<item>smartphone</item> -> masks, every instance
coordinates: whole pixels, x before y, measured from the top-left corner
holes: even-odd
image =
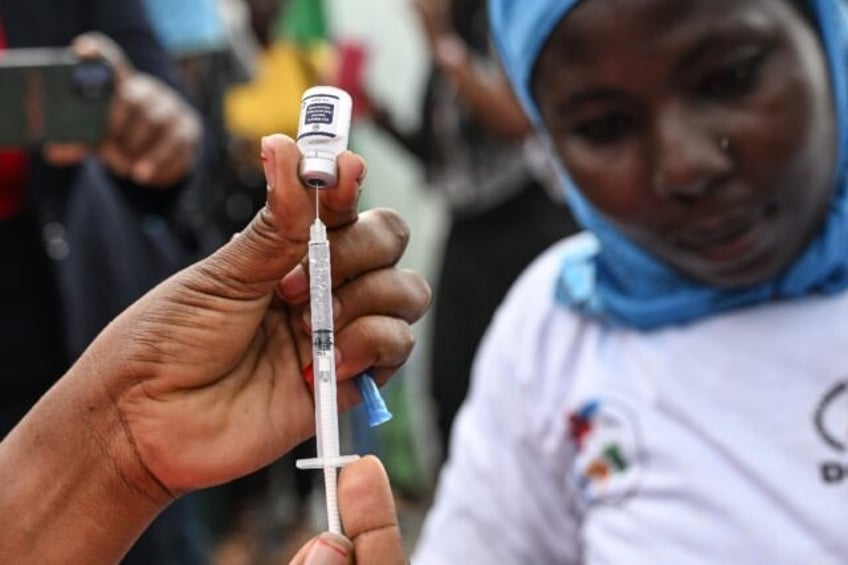
[[[11,49],[0,52],[0,147],[27,147],[51,142],[97,144],[104,135],[109,107],[113,93],[113,70],[105,60],[80,60],[69,48],[37,48],[33,49]]]

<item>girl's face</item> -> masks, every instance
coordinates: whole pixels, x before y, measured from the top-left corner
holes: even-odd
[[[788,266],[810,239],[823,217],[831,197],[836,143],[836,125],[826,63],[814,29],[784,0],[583,0],[559,24],[537,61],[532,88],[541,113],[558,155],[586,199],[630,239],[690,277],[722,287],[746,286],[764,281]]]

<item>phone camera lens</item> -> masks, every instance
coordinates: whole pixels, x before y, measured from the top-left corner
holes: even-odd
[[[113,76],[112,70],[109,65],[102,61],[82,61],[73,68],[71,75],[71,80],[75,89],[83,98],[90,99],[95,99],[103,97],[111,91]]]

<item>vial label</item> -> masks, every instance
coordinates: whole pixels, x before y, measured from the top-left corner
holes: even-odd
[[[332,104],[324,103],[313,103],[308,105],[305,110],[305,116],[304,120],[305,125],[318,124],[331,124],[334,116],[334,107]]]
[[[321,189],[335,186],[338,180],[336,158],[347,146],[351,121],[352,101],[349,95],[341,89],[327,86],[318,86],[307,89],[302,98],[298,123],[297,144],[303,156],[298,172],[303,183],[310,188]]]
[[[315,136],[326,138],[334,138],[338,135],[339,119],[338,110],[339,98],[331,95],[318,94],[305,98],[302,103],[298,139]]]

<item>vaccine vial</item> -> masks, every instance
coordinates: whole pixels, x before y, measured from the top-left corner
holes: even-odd
[[[341,89],[329,86],[315,86],[306,90],[302,96],[297,138],[296,142],[303,156],[299,168],[299,175],[303,183],[312,188],[319,189],[334,187],[337,183],[337,170],[336,157],[347,148],[352,112],[352,100],[349,94]]]

